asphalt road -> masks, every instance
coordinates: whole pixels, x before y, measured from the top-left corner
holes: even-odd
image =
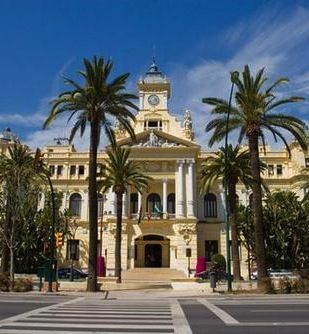
[[[46,296],[39,295],[37,296],[29,296],[21,295],[21,296],[2,293],[0,295],[0,321],[7,318],[20,314],[27,312],[43,307],[52,305],[72,299],[72,297],[63,296],[52,296],[54,295]]]
[[[15,334],[23,333],[28,334],[59,333],[63,334],[116,333],[138,333],[215,334],[309,334],[309,296],[302,296],[218,297],[206,298],[202,296],[183,298],[162,296],[152,291],[151,296],[133,292],[129,294],[122,294],[118,292],[115,299],[112,292],[109,299],[87,296],[83,297],[6,295],[0,294],[0,333]]]
[[[196,298],[180,300],[180,304],[184,312],[194,334],[237,334],[261,334],[259,333],[268,334],[309,334],[309,297],[272,297],[264,296],[257,298],[236,298],[238,297],[212,299]]]

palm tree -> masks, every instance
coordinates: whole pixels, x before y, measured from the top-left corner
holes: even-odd
[[[143,173],[140,165],[136,161],[129,160],[130,152],[129,148],[116,147],[111,151],[107,151],[108,157],[106,160],[106,167],[103,173],[101,182],[102,186],[102,192],[104,193],[111,188],[116,195],[117,221],[116,226],[115,262],[115,277],[117,277],[117,283],[121,283],[121,243],[122,221],[122,210],[123,194],[127,192],[129,187],[134,187],[138,192],[142,192],[143,190],[148,188],[148,185],[151,180],[151,178]]]
[[[129,76],[129,73],[121,75],[109,82],[113,64],[110,60],[105,62],[103,58],[94,57],[92,61],[84,59],[84,70],[78,72],[83,81],[82,85],[70,79],[66,78],[65,83],[71,86],[71,90],[64,92],[52,101],[52,106],[50,114],[44,124],[44,129],[60,115],[69,113],[69,121],[72,117],[76,117],[76,121],[71,130],[70,141],[73,139],[77,131],[83,136],[86,126],[90,126],[89,172],[88,184],[89,194],[89,254],[87,291],[96,291],[97,287],[96,261],[97,255],[98,221],[97,212],[97,183],[96,179],[97,167],[97,152],[100,139],[101,128],[103,128],[110,142],[115,146],[115,138],[111,125],[110,118],[114,117],[133,138],[134,132],[132,127],[130,121],[136,119],[129,108],[138,110],[137,106],[130,100],[138,98],[134,95],[130,94],[124,92],[126,82]]]
[[[5,241],[9,249],[10,257],[10,288],[12,291],[14,284],[14,255],[17,244],[16,236],[22,224],[26,221],[30,211],[33,209],[33,202],[37,196],[39,187],[36,173],[33,167],[33,158],[28,150],[26,146],[15,144],[8,149],[8,155],[1,154],[0,165],[0,182],[5,197],[6,207],[5,213],[6,217],[0,224],[0,229],[3,235]]]
[[[231,107],[231,111],[227,101],[222,99],[212,97],[202,99],[203,103],[207,103],[213,107],[211,114],[217,117],[209,122],[206,127],[206,131],[214,131],[209,142],[210,146],[222,140],[228,132],[239,129],[239,134],[238,141],[241,142],[246,135],[248,141],[250,157],[250,163],[253,180],[252,188],[253,192],[253,202],[256,245],[256,253],[258,276],[258,283],[259,287],[263,287],[263,280],[267,275],[267,270],[264,240],[264,230],[262,216],[262,197],[259,154],[259,138],[265,145],[265,130],[270,131],[275,141],[281,139],[285,145],[289,154],[291,153],[285,137],[280,130],[281,129],[288,131],[294,136],[304,150],[307,150],[307,137],[306,132],[307,128],[305,123],[299,119],[293,116],[280,113],[273,113],[274,109],[283,105],[290,103],[302,101],[304,99],[296,96],[280,99],[276,98],[275,91],[281,84],[288,82],[288,78],[280,78],[268,87],[264,88],[265,82],[268,80],[264,74],[264,68],[259,70],[255,77],[251,75],[250,70],[248,65],[246,65],[242,74],[242,78],[236,78],[235,83],[238,90],[235,95],[235,99],[236,105]],[[230,110],[230,120],[228,129],[226,129],[227,114]]]
[[[224,183],[225,168],[227,168],[228,205],[228,209],[230,214],[230,220],[232,243],[233,265],[233,275],[235,280],[240,280],[240,267],[238,243],[236,210],[237,204],[236,186],[238,182],[241,182],[247,186],[251,186],[252,180],[250,165],[250,156],[248,150],[241,150],[240,146],[238,145],[234,147],[232,145],[228,145],[227,150],[227,166],[225,166],[225,148],[221,147],[218,152],[211,156],[207,157],[202,164],[200,174],[200,191],[205,193],[209,192],[210,187],[220,178]]]

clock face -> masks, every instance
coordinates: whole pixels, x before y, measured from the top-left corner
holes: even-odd
[[[156,95],[151,95],[148,97],[148,101],[150,105],[155,106],[159,104],[159,100],[160,101],[158,96]]]

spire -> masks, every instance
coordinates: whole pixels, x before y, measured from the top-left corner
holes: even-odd
[[[152,75],[156,74],[154,75],[161,75],[161,73],[158,69],[158,67],[155,60],[155,56],[153,56],[152,59],[152,63],[149,68],[148,72],[145,74],[149,75],[148,74]]]

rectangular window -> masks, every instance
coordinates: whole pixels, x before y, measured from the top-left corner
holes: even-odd
[[[280,176],[283,174],[283,169],[282,165],[277,165],[277,169],[276,167],[277,171],[277,175]]]
[[[57,175],[62,175],[63,173],[63,166],[62,165],[58,165],[57,168]]]
[[[54,165],[50,165],[49,168],[50,175],[53,176],[55,173],[55,166]]]
[[[84,168],[83,164],[82,166],[81,164],[78,168],[78,174],[80,175],[84,175],[84,170],[85,172]]]
[[[308,168],[309,168],[309,158],[305,158],[305,167]]]
[[[218,254],[218,240],[205,240],[205,259],[207,262],[211,261],[211,259],[214,254]]]
[[[269,176],[274,175],[274,165],[268,165],[268,174]]]
[[[70,175],[75,175],[76,173],[76,167],[77,166],[73,165],[71,166],[70,167]]]

